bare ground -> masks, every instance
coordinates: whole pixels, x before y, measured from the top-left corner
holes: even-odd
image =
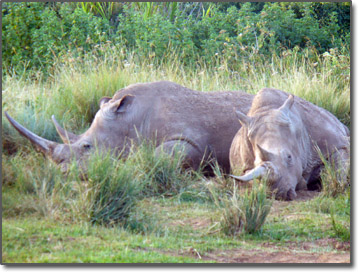
[[[289,264],[300,263],[350,263],[350,247],[349,242],[342,243],[334,239],[322,239],[314,242],[290,243],[286,246],[279,247],[275,245],[270,245],[270,243],[264,243],[259,245],[257,249],[240,249],[220,250],[207,253],[201,253],[194,248],[186,248],[179,251],[153,249],[149,249],[164,254],[175,256],[186,256],[207,261],[213,261],[219,263],[285,263]],[[320,245],[329,246],[336,248],[335,252],[312,252],[312,249],[320,248]]]

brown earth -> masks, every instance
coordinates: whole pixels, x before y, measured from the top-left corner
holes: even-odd
[[[286,247],[281,247],[268,243],[264,243],[256,249],[240,249],[220,250],[211,252],[201,253],[194,248],[187,248],[177,251],[171,250],[149,249],[157,252],[174,256],[186,256],[207,261],[213,261],[219,263],[285,263],[289,264],[302,263],[350,263],[350,258],[349,243],[343,243],[333,239],[323,239],[313,242],[293,243]],[[319,244],[329,244],[340,247],[334,252],[305,252],[301,249],[314,249],[319,247]],[[143,250],[143,248],[137,250]]]
[[[236,249],[218,252],[209,253],[202,257],[207,260],[213,260],[220,263],[350,263],[350,252],[344,251],[337,253],[331,253],[333,252],[325,253],[315,253],[297,252],[294,250],[280,250],[276,251],[276,249],[268,248],[274,251],[270,251],[266,248],[263,250],[259,249],[255,250],[240,249]]]

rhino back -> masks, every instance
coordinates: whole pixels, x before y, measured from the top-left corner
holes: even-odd
[[[143,83],[138,83],[130,85],[116,92],[112,99],[115,100],[119,99],[125,95],[131,94],[137,96],[161,96],[190,95],[197,92],[173,82],[167,81],[161,81],[157,82]]]
[[[163,132],[162,137],[169,136],[176,136],[180,134],[194,141],[201,149],[203,153],[206,147],[208,152],[213,152],[216,158],[228,160],[228,154],[232,140],[237,131],[241,126],[237,119],[234,109],[240,109],[245,112],[248,112],[253,96],[238,92],[199,93],[189,96],[161,97],[161,104],[156,111],[154,124],[157,130]]]
[[[159,82],[135,84],[128,87],[117,92],[112,99],[120,99],[126,95],[131,95],[136,96],[136,102],[133,109],[136,113],[136,118],[132,119],[134,125],[145,138],[156,138],[158,144],[164,140],[170,140],[180,137],[184,137],[193,143],[204,155],[204,152],[211,152],[225,168],[229,169],[229,151],[232,140],[240,126],[235,113],[235,109],[239,109],[244,112],[247,113],[251,106],[253,95],[238,91],[228,92],[203,92],[191,90],[175,83],[164,81]],[[131,137],[135,137],[133,129]]]

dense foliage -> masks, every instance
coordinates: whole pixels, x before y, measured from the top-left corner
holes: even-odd
[[[2,40],[3,72],[17,72],[33,68],[39,70],[50,72],[55,65],[68,60],[64,55],[71,53],[84,56],[103,44],[110,44],[121,52],[134,52],[140,58],[148,58],[158,62],[175,52],[184,64],[194,64],[199,60],[211,64],[217,58],[222,56],[229,60],[231,68],[235,70],[235,66],[240,65],[240,59],[250,54],[261,56],[269,56],[274,53],[279,55],[282,50],[309,47],[315,48],[318,53],[323,53],[332,48],[339,48],[343,43],[350,43],[350,3],[312,3],[308,2],[258,3],[197,3],[193,2],[181,3],[83,3],[16,2],[2,4]]]

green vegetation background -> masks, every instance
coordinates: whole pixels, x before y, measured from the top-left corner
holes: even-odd
[[[178,3],[115,3],[111,2],[103,3],[27,3],[2,3],[2,39],[3,73],[21,71],[34,68],[50,74],[56,65],[69,61],[65,56],[71,53],[76,57],[85,57],[102,45],[109,44],[119,52],[133,54],[138,58],[148,58],[155,62],[159,62],[175,53],[185,65],[195,65],[198,61],[215,65],[218,59],[225,58],[231,70],[235,70],[240,63],[239,59],[248,58],[251,54],[268,58],[273,54],[279,55],[288,48],[299,51],[303,48],[312,48],[311,57],[328,51],[332,48],[341,48],[350,44],[350,3],[308,2],[256,3],[200,3],[196,2]]]

